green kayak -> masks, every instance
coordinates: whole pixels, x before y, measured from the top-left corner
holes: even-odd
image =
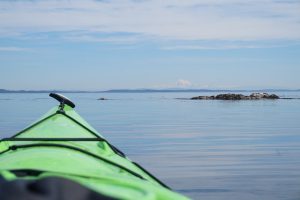
[[[61,104],[52,109],[37,121],[31,125],[10,138],[4,138],[0,140],[0,199],[93,199],[143,199],[147,200],[162,199],[189,199],[172,190],[136,163],[132,161],[119,150],[111,144],[82,118],[74,110],[75,105],[67,98],[59,94],[51,93],[50,96],[58,100]],[[28,195],[22,197],[17,195]]]

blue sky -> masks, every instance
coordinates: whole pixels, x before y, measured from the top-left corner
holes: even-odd
[[[186,1],[178,0],[107,0],[103,1],[83,0],[51,0],[37,1],[31,0],[15,1],[1,0],[0,8],[0,88],[11,89],[71,89],[94,90],[122,88],[203,88],[216,89],[220,88],[237,89],[278,88],[300,89],[300,1],[258,0],[247,1],[243,0],[190,0]]]

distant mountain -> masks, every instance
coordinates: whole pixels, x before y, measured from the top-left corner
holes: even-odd
[[[0,88],[0,93],[7,93],[8,91],[9,90],[1,89]]]
[[[81,91],[73,90],[75,91],[69,90],[12,90],[0,89],[0,93],[91,93],[88,91]]]

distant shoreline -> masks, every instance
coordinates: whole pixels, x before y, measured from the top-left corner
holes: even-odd
[[[59,93],[174,93],[201,92],[299,92],[300,90],[300,89],[293,89],[295,90],[289,89],[268,89],[248,90],[229,90],[223,89],[225,90],[213,89],[116,89],[110,90],[96,91],[92,91],[72,90],[12,90],[0,89],[0,93],[52,93],[50,92]]]

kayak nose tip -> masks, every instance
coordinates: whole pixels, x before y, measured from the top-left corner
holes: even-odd
[[[67,105],[71,107],[71,108],[75,108],[75,104],[68,98],[60,94],[56,93],[50,93],[49,96],[55,99],[60,102],[60,106],[63,110],[64,105]]]

